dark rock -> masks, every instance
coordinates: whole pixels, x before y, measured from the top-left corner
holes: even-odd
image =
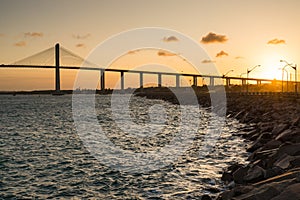
[[[247,171],[247,175],[245,176],[243,180],[246,182],[253,183],[263,180],[265,176],[266,172],[264,169],[257,165],[252,168],[251,168]]]
[[[274,128],[274,124],[269,122],[263,122],[259,123],[259,128],[261,132],[271,132]]]
[[[248,171],[250,167],[248,166],[244,166],[246,167],[242,167],[237,170],[233,173],[233,179],[235,183],[239,183],[240,184],[244,182],[244,176],[246,176],[247,172]]]
[[[289,155],[294,156],[294,155],[296,156],[300,154],[300,143],[296,143],[298,144],[288,144],[280,146],[280,148],[278,150],[278,155],[283,155],[285,153]]]
[[[236,198],[231,198],[233,199],[254,200],[271,199],[277,196],[288,186],[296,182],[289,180],[284,180],[280,182],[273,182],[265,184],[259,185],[258,187],[254,187],[254,189],[247,193],[239,196]]]
[[[273,165],[281,168],[282,169],[288,169],[290,166],[290,162],[295,159],[293,156],[290,156],[286,154],[283,154]]]
[[[288,129],[284,131],[278,135],[275,139],[275,140],[279,140],[284,142],[285,141],[292,139],[292,138],[294,134],[292,130],[290,129]]]
[[[265,178],[268,179],[272,177],[274,177],[280,175],[284,173],[284,170],[279,167],[273,167],[271,168],[266,170]]]
[[[200,200],[212,200],[210,196],[208,195],[202,195],[200,198]]]
[[[273,149],[261,151],[261,149],[258,149],[250,155],[248,159],[248,160],[252,161],[260,159],[264,161],[265,161],[265,159],[269,158],[269,157],[277,152],[277,149]]]
[[[300,127],[300,116],[297,117],[292,120],[292,126]]]
[[[275,125],[275,126],[272,131],[272,134],[277,136],[279,134],[285,130],[290,126],[287,124],[280,123],[280,124]]]
[[[277,148],[283,143],[281,141],[275,140],[271,140],[265,144],[262,148],[262,150],[268,150]]]
[[[259,140],[259,138],[251,145],[253,146],[250,146],[247,150],[247,152],[253,152],[261,147],[263,147],[264,144],[269,141],[268,139],[264,139],[260,138]]]
[[[252,138],[255,134],[259,134],[259,132],[255,129],[253,130],[252,130],[248,132],[243,135],[244,138]],[[256,139],[258,137],[257,135]]]
[[[293,184],[284,189],[279,195],[274,198],[271,199],[273,200],[281,200],[285,199],[290,200],[299,200],[300,198],[300,183],[295,183],[297,184]]]
[[[239,196],[235,198],[231,198],[236,200],[241,199],[246,200],[259,200],[266,199],[264,200],[270,199],[280,194],[280,190],[276,189],[276,187],[275,187],[270,184],[271,185],[264,185],[258,188],[256,188],[245,194]]]
[[[225,172],[222,174],[221,180],[227,183],[232,181],[233,179],[233,175],[231,173]]]
[[[254,187],[250,185],[246,185],[248,186],[238,186],[235,188],[234,188],[233,192],[234,190],[234,196],[237,196],[245,194],[249,192],[254,189]]]
[[[227,172],[228,171],[231,173],[233,173],[240,168],[244,166],[241,164],[235,163],[233,164],[227,168]]]
[[[298,155],[295,159],[290,162],[293,168],[298,167],[300,167],[300,158]]]

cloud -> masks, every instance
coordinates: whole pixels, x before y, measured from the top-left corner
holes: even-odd
[[[71,35],[74,37],[72,38],[79,39],[86,39],[92,35],[89,33],[84,35],[75,34]]]
[[[41,32],[27,32],[23,34],[25,35],[23,36],[28,37],[43,37],[44,34]]]
[[[215,63],[215,61],[206,59],[201,62],[205,64],[211,63]]]
[[[87,46],[86,45],[82,43],[78,43],[80,44],[76,44],[77,49],[78,48],[82,48]]]
[[[158,56],[175,56],[178,55],[170,52],[169,52],[161,50],[160,49],[157,53]]]
[[[266,44],[275,44],[273,45],[282,44],[286,44],[286,41],[285,40],[274,38],[276,39],[273,39],[267,42],[269,43]]]
[[[206,36],[202,37],[202,38],[201,42],[205,44],[214,43],[224,43],[228,40],[226,36],[224,35],[218,35],[212,32],[208,33]]]
[[[235,59],[244,59],[244,57],[240,56],[236,56]]]
[[[21,47],[23,47],[27,45],[28,44],[24,41],[20,41],[16,43],[15,42],[14,46]]]
[[[217,53],[216,57],[229,56],[229,54],[222,50],[223,51],[221,51],[218,53]]]
[[[6,34],[0,33],[0,37],[4,37],[5,35]]]
[[[174,36],[167,36],[169,37],[164,37],[163,40],[165,42],[176,42],[180,40],[176,37]]]

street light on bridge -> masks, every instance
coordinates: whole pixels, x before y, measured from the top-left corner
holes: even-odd
[[[284,60],[280,60],[280,62],[283,62],[287,64],[283,67],[283,69],[288,66],[294,69],[295,71],[295,93],[297,96],[297,67],[296,63],[294,67],[291,63],[288,63],[288,62]]]
[[[250,69],[247,68],[247,94],[248,92],[248,83],[249,73],[251,72],[256,68],[261,66],[262,65],[257,65],[252,68]]]
[[[284,91],[284,86],[283,88],[284,78],[284,70],[287,74],[287,92],[288,90],[288,72],[285,68],[286,66],[282,68],[279,68],[279,70],[282,70],[282,94]]]
[[[228,75],[229,73],[234,71],[235,70],[231,70],[227,71],[224,75],[223,73],[223,77],[226,77],[227,73]]]

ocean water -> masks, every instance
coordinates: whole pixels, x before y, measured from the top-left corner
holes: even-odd
[[[65,198],[128,199],[196,199],[205,194],[215,195],[224,188],[220,180],[223,169],[233,162],[244,163],[246,156],[245,145],[239,137],[234,136],[243,125],[232,119],[226,119],[226,124],[222,129],[222,133],[214,147],[207,156],[201,156],[201,144],[207,131],[211,128],[210,113],[205,109],[190,105],[191,112],[201,112],[201,122],[191,145],[180,156],[168,163],[151,170],[131,173],[125,170],[119,170],[111,166],[90,152],[83,139],[81,134],[78,134],[72,115],[72,95],[57,96],[43,95],[16,96],[0,96],[0,198],[20,199],[25,198]],[[180,110],[178,105],[174,105],[160,100],[151,100],[139,97],[131,97],[128,114],[132,123],[128,125],[127,120],[123,121],[122,115],[113,115],[110,102],[110,95],[104,96],[97,95],[96,100],[96,113],[98,122],[109,140],[115,145],[124,150],[136,153],[145,152],[164,147],[170,140],[178,129],[180,118]],[[142,137],[140,132],[136,130],[142,130]],[[111,157],[112,162],[115,157]],[[147,133],[151,134],[148,138]]]

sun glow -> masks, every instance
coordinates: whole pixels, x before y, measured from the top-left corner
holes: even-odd
[[[282,78],[282,63],[280,63],[281,57],[278,53],[272,53],[274,54],[265,55],[261,63],[260,62],[261,66],[258,71],[261,78],[272,79],[281,80]]]

